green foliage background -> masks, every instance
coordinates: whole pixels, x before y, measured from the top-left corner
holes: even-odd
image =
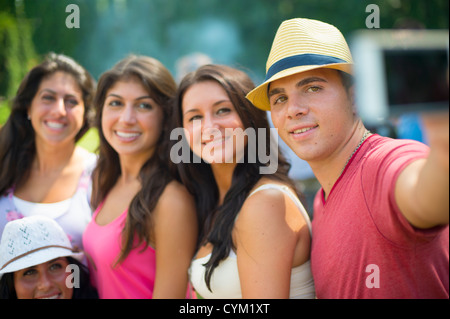
[[[8,103],[13,97],[22,78],[31,67],[39,62],[46,53],[53,51],[71,56],[88,69],[95,78],[129,53],[143,54],[155,57],[165,64],[175,75],[177,59],[193,52],[202,52],[211,57],[215,63],[221,63],[245,69],[258,84],[264,77],[266,59],[275,33],[280,23],[284,20],[296,17],[303,17],[322,20],[337,26],[345,36],[358,29],[366,28],[365,21],[369,14],[365,11],[368,4],[377,4],[380,9],[380,21],[382,29],[394,28],[412,19],[427,29],[448,28],[449,18],[449,0],[323,0],[308,1],[302,0],[220,0],[0,0],[0,125],[8,118]],[[80,29],[67,29],[65,22],[69,14],[65,9],[71,3],[80,7]]]

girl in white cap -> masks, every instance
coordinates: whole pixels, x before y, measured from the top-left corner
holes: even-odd
[[[68,299],[97,298],[97,293],[91,285],[87,268],[81,262],[84,254],[73,248],[64,230],[51,218],[38,215],[12,221],[7,224],[3,233],[0,245],[0,299]]]

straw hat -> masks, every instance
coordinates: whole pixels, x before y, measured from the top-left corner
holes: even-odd
[[[41,264],[60,257],[73,257],[81,261],[84,255],[76,251],[72,246],[67,235],[55,220],[44,216],[32,216],[8,222],[5,227],[2,236],[0,244],[0,280],[4,273],[13,272],[33,266]]]
[[[284,21],[281,25],[276,34],[268,59],[266,67],[266,78],[263,84],[257,87],[246,96],[255,106],[263,110],[270,110],[270,105],[268,97],[268,87],[271,82],[288,76],[318,68],[329,68],[343,71],[352,74],[352,68],[353,60],[347,43],[341,32],[335,27],[329,24],[314,20],[299,18]]]

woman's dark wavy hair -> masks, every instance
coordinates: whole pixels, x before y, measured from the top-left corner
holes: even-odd
[[[163,122],[161,135],[152,157],[145,162],[140,171],[139,176],[142,188],[135,196],[129,206],[126,223],[122,232],[123,238],[123,247],[117,263],[122,262],[132,250],[143,242],[150,244],[152,236],[148,229],[154,229],[151,216],[161,194],[169,182],[174,179],[169,170],[167,123],[170,116],[170,102],[176,91],[176,84],[170,72],[157,60],[151,57],[130,55],[116,64],[112,69],[105,72],[100,78],[94,103],[96,110],[95,124],[99,132],[100,141],[97,165],[93,172],[93,190],[91,203],[94,208],[98,207],[106,197],[108,193],[115,184],[121,174],[121,169],[118,154],[107,141],[102,131],[102,111],[107,93],[116,82],[135,78],[139,80],[151,96],[160,107],[163,113]],[[138,239],[137,245],[134,240],[136,235]]]
[[[72,299],[98,299],[98,295],[97,291],[91,284],[90,276],[88,268],[83,264],[77,260],[71,257],[66,257],[70,265],[71,264],[77,265],[80,270],[80,288],[74,288]],[[17,296],[14,284],[14,273],[7,273],[2,276],[0,283],[0,299],[17,299]]]
[[[85,69],[71,58],[61,54],[49,53],[41,64],[36,66],[24,77],[13,100],[10,116],[0,131],[0,196],[4,194],[10,187],[14,186],[18,187],[25,182],[29,175],[32,163],[36,155],[35,138],[35,133],[30,121],[28,119],[28,113],[31,103],[37,92],[42,80],[50,76],[59,71],[67,73],[73,76],[81,90],[85,109],[84,116],[84,121],[82,127],[75,137],[76,142],[84,135],[91,125],[92,111],[92,103],[95,92],[95,81]]]
[[[233,174],[231,187],[225,197],[222,205],[219,205],[219,192],[210,165],[203,161],[197,164],[181,163],[177,165],[180,177],[187,188],[195,197],[200,225],[200,245],[211,243],[213,247],[212,255],[206,266],[205,280],[210,291],[210,282],[213,271],[229,254],[231,249],[235,248],[232,239],[232,232],[235,220],[244,202],[252,189],[262,176],[259,171],[261,167],[268,166],[270,163],[262,163],[258,157],[255,164],[248,160],[248,149],[254,149],[247,146],[243,162],[237,164]],[[270,128],[266,113],[252,105],[246,98],[246,94],[254,88],[254,84],[247,74],[239,70],[225,66],[217,65],[207,65],[201,67],[196,71],[189,74],[183,79],[176,94],[173,123],[177,127],[183,127],[182,103],[184,95],[189,88],[197,83],[208,81],[216,82],[225,90],[234,106],[244,126],[244,130],[248,128],[258,129],[265,128],[265,136],[266,154],[270,154]],[[286,183],[294,189],[296,188],[287,176],[290,166],[278,148],[278,170],[273,174],[264,176],[268,178]],[[258,133],[255,144],[260,146]],[[191,158],[194,156],[191,149]]]

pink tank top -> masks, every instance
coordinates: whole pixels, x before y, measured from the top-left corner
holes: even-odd
[[[93,283],[97,287],[100,299],[152,299],[156,270],[155,249],[143,243],[138,247],[132,250],[125,260],[122,263],[115,265],[121,250],[122,232],[125,223],[128,210],[124,212],[114,220],[106,225],[98,225],[95,220],[104,203],[102,203],[96,210],[91,221],[88,225],[83,235],[83,244],[86,252],[90,258],[89,263],[89,267]]]

